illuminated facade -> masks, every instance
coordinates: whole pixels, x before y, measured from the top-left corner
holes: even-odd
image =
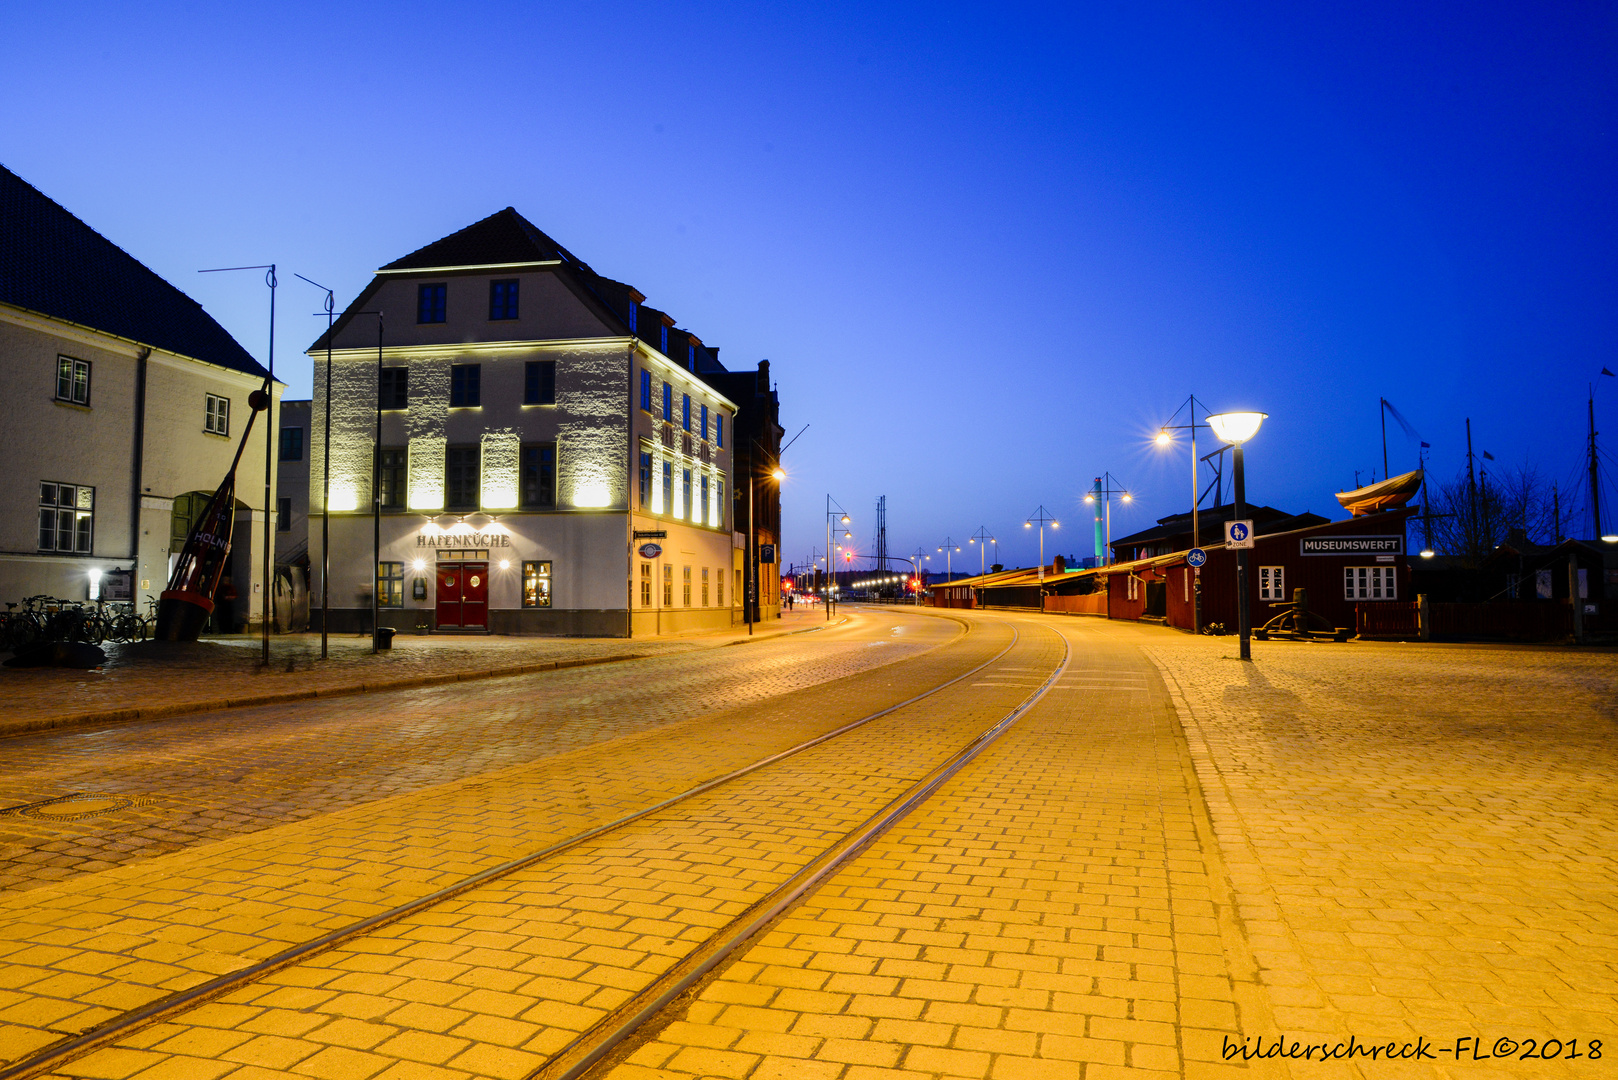
[[[248,398],[268,377],[264,368],[191,299],[13,173],[0,166],[0,462],[0,495],[0,599],[15,602],[38,593],[77,601],[93,598],[113,571],[128,572],[132,599],[141,613],[162,590],[192,524],[227,473],[250,414]],[[233,538],[228,570],[240,598],[234,615],[256,630],[263,602],[265,427],[276,423],[260,415],[238,467]],[[282,387],[276,384],[271,398],[278,404]]]
[[[698,363],[717,365],[713,352],[627,285],[603,278],[509,208],[382,268],[332,329],[331,507],[331,627],[358,631],[369,626],[373,587],[383,610],[381,621],[402,631],[641,635],[730,626],[742,616],[734,581],[731,437],[736,405],[697,374]],[[325,403],[315,401],[309,441],[311,594],[318,604]],[[324,387],[327,343],[324,336],[310,348],[316,388]],[[380,573],[372,580],[373,490],[380,505]],[[375,484],[372,465],[380,405],[381,434]]]

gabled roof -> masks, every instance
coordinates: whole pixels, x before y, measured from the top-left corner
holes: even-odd
[[[264,378],[269,373],[196,302],[15,174],[0,165],[0,302],[158,349]]]
[[[423,247],[382,267],[383,271],[493,265],[512,263],[561,261],[577,264],[577,260],[555,241],[509,207]]]

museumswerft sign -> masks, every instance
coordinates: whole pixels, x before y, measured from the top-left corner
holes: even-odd
[[[423,548],[466,547],[471,548],[508,548],[512,546],[510,534],[502,531],[488,532],[449,532],[437,534],[417,534],[417,546]]]
[[[1401,554],[1403,545],[1403,538],[1399,536],[1319,536],[1300,539],[1301,555],[1336,555]]]

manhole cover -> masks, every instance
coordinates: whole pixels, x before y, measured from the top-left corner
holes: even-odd
[[[43,820],[71,821],[108,814],[137,805],[143,805],[150,801],[147,797],[88,792],[79,792],[0,810],[0,814],[15,814]]]

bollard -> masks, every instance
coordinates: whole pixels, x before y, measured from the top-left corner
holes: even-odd
[[[1418,623],[1419,639],[1423,641],[1431,641],[1431,610],[1428,594],[1418,594]]]
[[[1579,592],[1577,560],[1570,555],[1568,565],[1569,601],[1572,613],[1572,639],[1575,644],[1584,643],[1583,622],[1583,604]]]

